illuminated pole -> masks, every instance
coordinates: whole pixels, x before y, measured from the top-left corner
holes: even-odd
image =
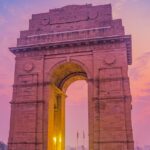
[[[59,139],[59,146],[58,150],[62,150],[62,139],[60,134]]]
[[[54,146],[54,150],[57,150],[57,138],[55,137],[53,137]]]

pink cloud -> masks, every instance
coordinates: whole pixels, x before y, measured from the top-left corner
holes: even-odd
[[[148,52],[149,53],[145,53],[136,59],[135,59],[134,63],[130,68],[129,72],[131,87],[131,91],[133,99],[132,104],[133,102],[132,121],[133,125],[134,137],[135,143],[139,145],[149,144],[150,138],[149,124],[150,124],[150,101],[149,102],[150,96],[150,77],[149,79],[150,71],[149,72],[150,64],[150,53]]]
[[[2,26],[6,21],[4,17],[0,15],[0,26]]]
[[[150,69],[150,53],[146,53],[144,54],[140,57],[134,61],[134,65],[130,68],[129,72],[131,83],[131,89],[133,97],[147,96],[150,95],[147,91],[150,90],[150,86],[147,84],[150,83],[150,77],[149,79],[150,72],[149,67]]]

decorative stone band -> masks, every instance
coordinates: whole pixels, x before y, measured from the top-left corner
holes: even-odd
[[[101,82],[112,81],[116,81],[123,80],[121,81],[128,80],[130,79],[128,77],[117,77],[113,78],[104,78],[97,80]]]
[[[92,99],[93,101],[100,100],[100,101],[107,100],[111,99],[111,101],[120,101],[120,99],[125,100],[131,99],[132,98],[131,95],[125,95],[121,96],[112,96],[100,98],[99,97],[95,97]]]
[[[117,143],[134,143],[134,141],[94,141],[94,143],[114,143],[112,144]]]
[[[49,81],[47,82],[40,82],[36,83],[38,82],[33,83],[19,84],[14,84],[13,86],[14,88],[21,87],[36,86],[50,86],[48,85],[53,84]],[[114,78],[110,78],[98,79],[91,79],[93,78],[89,79],[86,79],[88,83],[89,82],[98,82],[101,81],[99,82],[112,81],[116,81],[120,80],[124,81],[125,80],[129,80],[129,78],[127,77],[118,77]],[[82,74],[81,72],[81,75],[84,75],[84,73]]]
[[[44,101],[42,100],[36,100],[32,101],[34,100],[30,101],[24,101],[18,102],[17,100],[17,102],[14,100],[13,100],[9,103],[12,104],[31,104],[44,103]]]
[[[17,40],[17,44],[18,46],[34,44],[41,43],[58,42],[62,41],[71,40],[84,39],[86,37],[91,37],[89,38],[93,37],[92,38],[99,36],[103,37],[112,35],[112,30],[114,29],[109,26],[104,27],[88,29],[76,30],[72,31],[58,32],[43,34],[32,35],[22,38],[24,37],[22,37]],[[115,34],[121,35],[120,30],[118,30],[118,33],[116,30]]]
[[[21,84],[14,84],[13,86],[14,88],[21,87],[25,87],[32,86],[30,87],[34,86],[32,87],[37,86],[47,86],[48,84],[48,86],[52,83],[50,82],[43,82],[39,83],[35,82],[35,83]]]
[[[35,145],[40,144],[44,144],[40,142],[10,142],[7,144],[31,144]]]
[[[42,36],[53,35],[57,35],[70,33],[71,34],[75,33],[89,31],[87,32],[94,31],[99,30],[97,31],[111,28],[111,26],[107,26],[105,27],[94,28],[86,29],[79,30],[69,31],[58,32],[43,34],[38,34],[27,36],[28,37],[37,37]]]
[[[58,48],[71,47],[80,46],[97,45],[101,44],[116,43],[124,42],[126,44],[127,52],[127,56],[128,64],[131,65],[132,63],[131,46],[132,45],[131,40],[131,36],[129,35],[120,36],[116,35],[117,36],[98,37],[94,38],[87,38],[75,40],[70,40],[62,42],[48,43],[43,44],[39,44],[24,46],[13,47],[9,48],[11,52],[15,54],[23,52],[40,51],[42,51],[43,49],[43,55],[45,55],[44,50],[47,50],[51,51],[51,49]]]
[[[116,81],[120,80],[124,81],[129,80],[129,77],[115,77],[111,78],[106,78],[96,79],[90,78],[92,79],[87,79],[87,82],[101,82],[112,81]]]

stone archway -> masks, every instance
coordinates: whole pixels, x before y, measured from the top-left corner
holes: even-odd
[[[111,5],[102,5],[98,6],[86,5],[73,5],[63,7],[59,9],[53,9],[46,13],[32,15],[32,18],[29,23],[29,30],[20,32],[20,37],[17,42],[17,46],[9,49],[16,57],[15,73],[13,89],[13,94],[11,104],[11,115],[10,130],[8,146],[8,150],[54,150],[54,142],[61,141],[62,145],[58,144],[58,149],[64,150],[64,110],[65,92],[70,83],[79,79],[85,79],[88,84],[88,97],[89,131],[89,150],[134,150],[131,117],[131,97],[128,73],[128,67],[132,62],[131,47],[131,35],[125,35],[124,28],[120,19],[112,20],[112,12]]]
[[[51,73],[50,93],[49,108],[49,116],[48,135],[48,139],[51,138],[48,141],[48,150],[53,148],[54,147],[58,147],[53,149],[57,149],[65,149],[65,101],[66,95],[65,93],[70,84],[78,80],[87,80],[87,75],[86,73],[81,66],[75,63],[71,62],[66,62],[56,67],[56,66],[50,71]]]

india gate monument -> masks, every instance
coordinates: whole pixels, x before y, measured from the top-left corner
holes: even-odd
[[[17,46],[9,49],[15,56],[15,73],[13,89],[13,94],[11,104],[11,111],[10,130],[8,144],[8,150],[65,150],[65,107],[66,91],[70,84],[77,80],[86,80],[88,87],[88,114],[89,150],[134,150],[134,146],[131,119],[131,97],[128,73],[128,67],[132,62],[132,48],[131,35],[125,35],[125,31],[121,19],[112,19],[112,9],[110,4],[94,6],[88,4],[86,5],[71,5],[60,8],[48,10],[49,12],[38,14],[33,14],[29,22],[29,29],[25,31],[20,31],[20,36],[17,40]]]

